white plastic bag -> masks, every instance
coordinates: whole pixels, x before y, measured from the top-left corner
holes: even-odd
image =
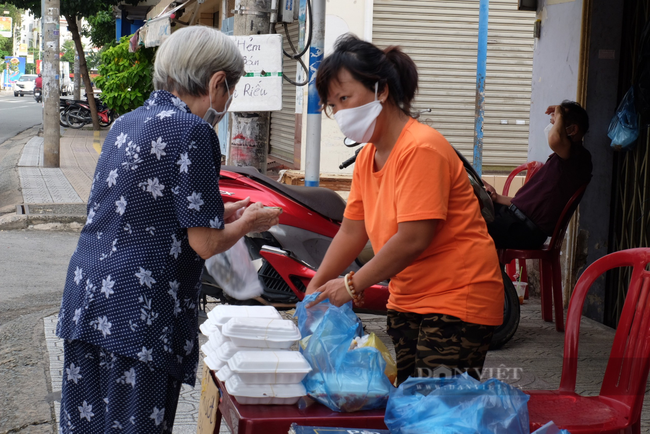
[[[243,238],[242,237],[235,245],[225,252],[213,256],[205,261],[205,266],[208,272],[228,296],[240,300],[248,300],[259,296],[263,293],[263,289]]]

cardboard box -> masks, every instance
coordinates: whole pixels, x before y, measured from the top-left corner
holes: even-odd
[[[218,388],[214,381],[209,368],[204,363],[202,371],[201,394],[199,409],[199,418],[197,430],[197,434],[208,434],[219,433],[219,427],[216,420],[217,413],[220,396]]]

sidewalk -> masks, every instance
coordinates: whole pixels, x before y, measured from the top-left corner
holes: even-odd
[[[524,389],[556,389],[559,385],[561,371],[564,333],[556,333],[554,323],[542,322],[539,299],[532,299],[522,306],[520,325],[515,337],[500,350],[488,353],[485,366],[489,376],[498,378]],[[102,131],[98,138],[89,130],[63,129],[61,143],[61,169],[39,169],[42,140],[33,139],[25,147],[19,168],[25,203],[37,198],[31,194],[41,194],[38,199],[46,198],[45,190],[53,204],[64,192],[80,203],[85,203],[88,197],[100,148],[107,130]],[[614,336],[615,331],[584,317],[581,326],[580,359],[578,366],[577,392],[586,395],[598,395]],[[195,433],[198,416],[198,407],[201,389],[200,368],[195,389],[183,385],[173,433]],[[61,375],[63,367],[62,347],[54,332],[57,316],[44,318],[44,328],[49,356],[53,391],[60,391]],[[393,345],[385,331],[385,316],[361,314],[362,319],[368,332],[375,332],[393,353]],[[650,398],[646,392],[641,431],[650,434]],[[201,336],[201,345],[206,341],[205,337]],[[58,419],[58,402],[56,402],[56,414]],[[222,427],[222,432],[230,431]]]

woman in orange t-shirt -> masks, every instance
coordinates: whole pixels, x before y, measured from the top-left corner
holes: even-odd
[[[342,305],[354,298],[358,303],[362,301],[364,289],[390,278],[387,329],[395,345],[399,384],[411,376],[446,376],[463,372],[479,378],[494,329],[503,319],[503,283],[495,249],[462,163],[446,139],[436,130],[420,123],[411,116],[411,103],[417,89],[418,74],[414,62],[396,46],[383,50],[350,34],[339,38],[334,52],[323,61],[318,71],[316,85],[325,110],[332,112],[342,131],[349,139],[368,144],[358,155],[344,220],[307,292],[322,292],[313,305],[327,298],[335,305]],[[338,277],[361,252],[369,239],[377,255],[355,274]]]

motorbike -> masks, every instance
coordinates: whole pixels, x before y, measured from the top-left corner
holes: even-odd
[[[38,87],[37,86],[34,90],[33,96],[35,100],[37,103],[41,103],[42,101],[42,88]]]
[[[280,217],[280,223],[266,232],[249,234],[244,238],[249,254],[258,271],[258,276],[263,288],[263,295],[252,300],[238,300],[226,295],[204,267],[202,277],[202,300],[205,306],[208,295],[225,304],[253,304],[272,305],[278,308],[291,308],[304,297],[308,284],[315,275],[333,238],[340,228],[346,203],[337,193],[327,188],[295,186],[280,183],[262,174],[253,167],[222,166],[220,177],[220,191],[225,202],[234,202],[250,197],[252,202],[261,202],[268,206],[280,207],[284,210]],[[514,285],[502,268],[504,287],[504,322],[495,331],[490,348],[495,349],[501,347],[512,338],[518,328],[520,313],[519,301]],[[355,305],[355,311],[385,315],[389,293],[387,280],[366,289],[363,309]],[[345,273],[358,270],[375,255],[369,242],[360,255],[347,269]],[[355,162],[359,151],[339,167],[344,168]],[[465,164],[471,180],[473,170],[468,162],[460,155]],[[481,179],[474,173],[473,185]]]
[[[90,108],[87,101],[74,101],[74,104],[67,108],[65,115],[68,126],[75,129],[79,129],[88,124],[92,124],[92,118]],[[109,108],[96,98],[95,100],[98,114],[100,127],[104,128],[110,126],[116,117],[115,113]]]

